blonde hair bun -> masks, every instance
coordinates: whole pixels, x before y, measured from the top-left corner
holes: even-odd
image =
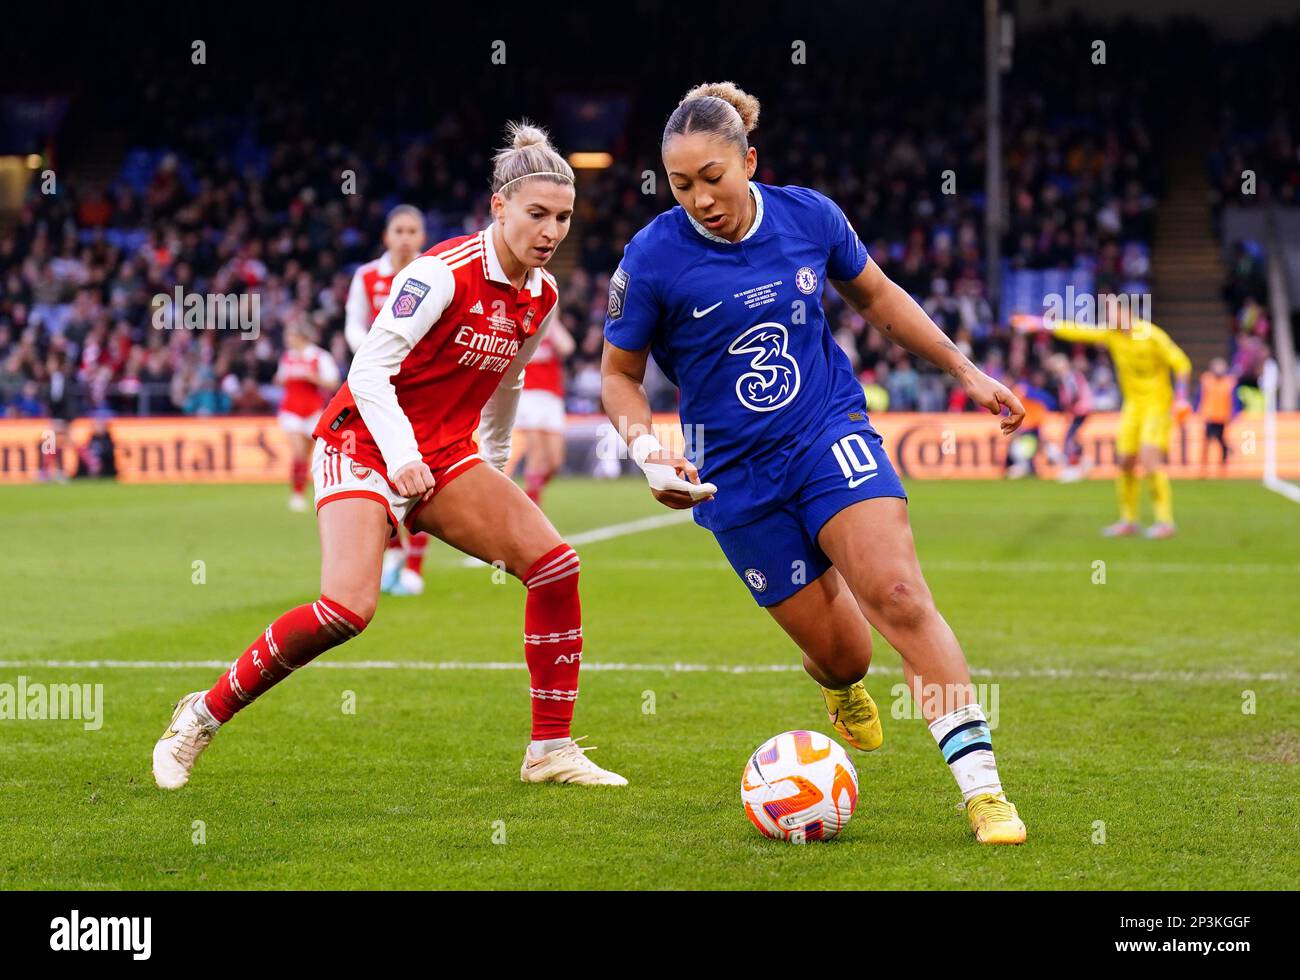
[[[509,122],[506,127],[507,144],[496,152],[493,159],[493,176],[490,186],[495,193],[507,188],[506,197],[510,196],[520,181],[535,176],[547,182],[573,185],[574,173],[570,165],[551,145],[546,131],[526,118]]]
[[[731,105],[739,115],[745,134],[753,131],[758,124],[761,108],[759,100],[730,81],[721,81],[701,84],[688,91],[679,104],[680,105],[697,98],[710,97],[717,98]]]
[[[507,137],[512,149],[522,149],[535,144],[550,148],[549,138],[546,131],[524,119],[516,122],[512,121],[507,126]]]

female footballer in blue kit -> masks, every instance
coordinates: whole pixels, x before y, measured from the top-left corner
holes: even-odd
[[[1016,431],[1025,411],[1014,394],[971,364],[906,293],[881,273],[838,206],[812,189],[754,184],[757,154],[746,138],[759,118],[759,101],[728,82],[700,86],[688,92],[666,123],[660,151],[678,206],[658,216],[632,239],[611,282],[602,371],[604,406],[663,505],[693,509],[696,522],[712,531],[726,556],[752,593],[802,650],[805,670],[819,683],[832,725],[855,749],[873,750],[883,742],[879,714],[863,683],[871,659],[871,624],[900,652],[905,677],[963,794],[970,825],[980,843],[1021,844],[1026,828],[1002,790],[985,717],[974,696],[963,651],[935,605],[917,562],[903,487],[866,414],[864,393],[825,321],[820,294],[828,279],[850,307],[901,346],[950,372],[976,403],[999,415],[1004,435]],[[682,425],[703,435],[683,458],[662,448],[651,432],[651,412],[642,383],[649,353],[679,389]]]

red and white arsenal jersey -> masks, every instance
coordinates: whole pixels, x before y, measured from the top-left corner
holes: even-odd
[[[535,353],[529,361],[524,378],[524,389],[529,390],[544,390],[563,398],[564,394],[562,363],[556,351],[549,332],[540,339]]]
[[[521,290],[512,287],[497,257],[489,230],[438,243],[397,274],[388,298],[353,366],[353,374],[327,406],[313,433],[361,463],[392,475],[402,465],[414,461],[414,450],[434,471],[473,452],[472,438],[483,409],[509,369],[516,376],[535,343],[524,348],[558,304],[558,292],[554,278],[542,269],[533,269]],[[392,398],[385,385],[358,381],[358,391],[365,390],[360,405],[351,387],[360,370],[362,378],[393,339],[373,335],[382,330],[406,341],[410,349],[389,381],[401,415],[407,420],[416,445],[409,448],[406,427],[385,412]],[[391,453],[410,453],[411,459],[386,460],[361,413],[369,411]]]
[[[320,411],[326,400],[319,385],[308,379],[314,376],[320,378],[323,386],[332,387],[339,381],[339,371],[332,357],[323,349],[314,345],[308,345],[302,351],[287,350],[281,355],[276,376],[284,387],[284,396],[279,410],[306,418]]]
[[[351,348],[355,352],[386,301],[396,274],[390,253],[385,252],[381,257],[359,266],[353,275],[345,308],[345,335]]]

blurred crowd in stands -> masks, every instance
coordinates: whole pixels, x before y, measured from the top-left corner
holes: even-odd
[[[1300,47],[1300,17],[1230,44],[1218,59],[1214,88],[1217,98],[1216,142],[1209,157],[1210,197],[1217,215],[1225,203],[1249,208],[1276,205],[1286,208],[1300,207],[1300,65],[1294,54]],[[1255,378],[1270,354],[1271,332],[1265,252],[1261,242],[1232,242],[1229,258],[1229,280],[1223,288],[1223,299],[1230,311],[1228,355],[1233,373],[1240,377]]]
[[[626,92],[636,57],[654,57],[654,43],[628,50],[621,73],[584,79],[579,61],[542,86],[503,71],[482,73],[468,91],[440,88],[427,78],[384,76],[363,87],[345,63],[325,78],[305,68],[253,83],[224,103],[210,78],[163,77],[147,58],[131,67],[139,75],[103,109],[126,140],[109,173],[60,172],[58,194],[42,195],[35,184],[15,223],[0,230],[0,401],[7,416],[127,414],[268,414],[279,397],[273,381],[285,326],[306,323],[345,371],[350,355],[343,338],[343,308],[353,268],[378,254],[384,213],[397,202],[415,203],[426,213],[429,243],[486,226],[488,159],[505,120],[529,108],[564,147],[565,124],[548,116],[548,93],[622,84],[626,123],[608,169],[580,171],[574,231],[554,264],[561,284],[562,318],[578,343],[567,370],[571,412],[599,411],[599,361],[608,281],[626,242],[649,218],[673,204],[658,161],[659,128],[680,93],[660,79]],[[815,186],[841,205],[886,273],[910,291],[955,343],[993,376],[1045,386],[1047,346],[1013,336],[992,314],[982,232],[984,176],[981,30],[916,30],[858,63],[815,57],[797,70],[774,72],[737,51],[728,74],[763,99],[757,180]],[[1140,51],[1145,71],[1100,71],[1076,50],[1081,28],[1076,24],[1019,36],[1005,86],[1006,230],[1002,238],[1004,299],[1016,282],[1081,282],[1100,292],[1145,287],[1160,180],[1157,96],[1163,83],[1159,29],[1129,25],[1109,57]],[[826,303],[835,335],[863,380],[873,410],[970,410],[950,379],[885,341],[827,290]],[[179,286],[194,293],[259,294],[261,321],[256,340],[234,331],[155,329],[151,299]],[[1275,126],[1250,140],[1224,137],[1210,174],[1225,189],[1238,163],[1268,146],[1267,184],[1279,199],[1294,200],[1298,179],[1294,140]],[[1253,358],[1268,336],[1257,259],[1241,250],[1225,292],[1241,324],[1233,354]],[[1092,350],[1072,352],[1093,385],[1097,409],[1116,407],[1119,399],[1105,358]],[[672,410],[676,397],[665,379],[651,376],[654,407]],[[646,171],[657,174],[655,193],[644,193]]]
[[[1295,56],[1300,47],[1300,16],[1287,22],[1278,23],[1246,40],[1225,42],[1215,65],[1214,90],[1217,115],[1215,144],[1208,160],[1214,205],[1230,203],[1246,206],[1276,204],[1300,206],[1300,67]],[[1247,172],[1254,177],[1253,186],[1245,194]]]
[[[1300,207],[1300,63],[1294,55],[1300,48],[1300,17],[1243,40],[1226,43],[1215,65],[1214,90],[1217,116],[1214,145],[1207,162],[1216,218],[1225,203],[1245,207],[1273,206]],[[1270,352],[1272,326],[1267,308],[1266,257],[1261,243],[1254,241],[1232,241],[1227,259],[1229,272],[1222,294],[1229,310],[1227,355],[1233,375],[1255,378]]]
[[[1228,310],[1228,339],[1226,353],[1231,373],[1240,379],[1257,380],[1265,362],[1271,354],[1272,328],[1267,308],[1268,302],[1265,259],[1262,250],[1257,243],[1236,242],[1230,252],[1228,277],[1222,293]]]

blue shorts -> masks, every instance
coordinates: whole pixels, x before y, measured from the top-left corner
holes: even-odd
[[[863,500],[883,497],[908,498],[876,431],[868,426],[840,438],[811,460],[797,490],[779,507],[751,523],[714,533],[720,547],[759,605],[767,608],[788,598],[832,567],[829,559],[816,542],[818,534],[828,520],[844,508]]]

